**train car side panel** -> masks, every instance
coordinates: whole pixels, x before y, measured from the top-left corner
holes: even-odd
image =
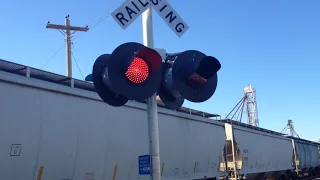
[[[90,100],[84,98],[43,91],[43,103],[46,104],[44,113],[49,117],[55,118],[44,118],[44,121],[47,121],[54,125],[59,133],[59,126],[63,126],[70,123],[69,129],[60,133],[68,137],[72,131],[76,134],[74,139],[64,139],[61,136],[62,142],[72,143],[76,144],[76,149],[67,153],[65,152],[60,152],[61,155],[71,154],[75,157],[72,162],[68,167],[72,167],[71,176],[59,177],[59,179],[81,179],[93,177],[96,179],[112,179],[115,168],[117,165],[117,173],[116,177],[120,179],[138,179],[138,156],[148,154],[148,148],[147,144],[148,140],[146,133],[147,130],[146,119],[142,118],[144,112],[137,109],[122,107],[117,109],[106,105],[102,102]],[[42,151],[43,157],[49,159],[43,163],[51,165],[53,161],[50,155],[56,153],[48,151],[54,141],[57,140],[57,132],[50,132],[53,138],[47,140],[47,151]],[[59,175],[60,169],[51,169],[52,174],[44,173],[44,177],[50,178],[54,177],[54,173]],[[56,104],[65,104],[69,106],[56,107]],[[69,117],[63,117],[68,113],[64,111],[71,111]],[[53,144],[55,148],[61,148],[57,144]],[[142,179],[148,179],[144,176],[141,176]],[[56,121],[58,117],[62,121]],[[59,165],[63,167],[61,161]]]
[[[221,125],[190,120],[186,120],[176,117],[169,117],[162,114],[159,116],[160,132],[161,133],[160,140],[160,144],[161,160],[164,164],[163,174],[163,178],[168,178],[173,175],[177,178],[184,178],[188,179],[188,177],[192,179],[203,178],[204,176],[211,177],[222,175],[222,174],[219,170],[220,155],[223,151],[225,140],[224,127]],[[171,160],[175,159],[175,161]]]
[[[0,151],[0,160],[1,166],[0,171],[1,179],[19,180],[26,179],[33,179],[38,156],[37,152],[39,148],[39,143],[41,140],[41,127],[40,114],[41,108],[39,98],[33,98],[39,96],[39,92],[32,89],[25,89],[22,93],[20,87],[9,84],[0,83],[0,102],[1,108],[0,143],[1,146]]]
[[[310,153],[311,165],[312,167],[316,167],[320,164],[318,164],[319,162],[319,157],[320,159],[319,154],[318,146],[317,145],[313,145],[311,146],[310,147]]]
[[[138,160],[139,155],[147,155],[149,151],[148,140],[147,114],[145,110],[145,104],[129,102],[130,106],[125,106],[116,108],[109,106],[101,101],[95,93],[24,77],[13,76],[20,84],[9,82],[0,81],[1,98],[0,102],[3,124],[0,128],[0,142],[2,147],[0,151],[1,178],[11,180],[36,179],[41,165],[44,167],[42,178],[47,180],[68,179],[78,179],[93,178],[97,180],[109,180],[115,175],[116,179],[141,180],[149,179],[149,175],[139,175]],[[179,178],[183,180],[201,178],[205,176],[212,177],[220,175],[219,168],[219,156],[224,146],[225,138],[223,123],[217,122],[211,122],[207,119],[159,108],[160,143],[161,159],[163,166],[163,179],[170,179]],[[21,144],[20,156],[10,156],[11,144]],[[47,86],[44,88],[37,88],[41,86]]]
[[[292,161],[293,153],[291,141],[290,139],[274,135],[248,129],[245,129],[241,127],[233,126],[235,140],[239,147],[242,154],[247,159],[243,159],[243,164],[242,168],[239,172],[246,174],[256,173],[277,171],[290,170],[292,167]]]
[[[297,163],[299,168],[299,169],[303,169],[315,167],[318,165],[319,154],[318,147],[314,144],[309,143],[298,140],[294,140],[294,142],[298,159]]]
[[[122,179],[148,179],[148,176],[138,176],[138,156],[148,154],[148,146],[147,127],[145,111],[127,107],[113,108],[100,101],[86,99],[54,92],[51,92],[38,89],[4,83],[1,83],[2,90],[10,93],[8,101],[1,101],[1,107],[7,107],[11,109],[2,109],[2,117],[9,120],[4,122],[1,131],[3,134],[0,138],[1,145],[7,148],[1,148],[1,168],[0,173],[4,179],[13,180],[32,179],[36,179],[40,166],[44,166],[43,179],[51,180],[62,179],[82,179],[92,177],[96,179],[111,179],[113,175],[115,165],[118,164],[117,173],[117,178]],[[20,156],[9,156],[10,144],[21,144],[21,152]],[[1,93],[1,99],[5,100],[7,93]],[[9,132],[18,132],[14,134]]]

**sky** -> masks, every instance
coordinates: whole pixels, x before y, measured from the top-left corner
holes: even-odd
[[[218,74],[218,86],[214,95],[207,101],[199,104],[188,102],[183,106],[211,113],[218,113],[224,118],[243,96],[244,87],[250,83],[256,90],[260,127],[281,131],[286,125],[288,119],[292,119],[296,130],[300,137],[312,140],[320,139],[320,91],[320,0],[170,0],[168,1],[190,28],[179,38],[175,34],[159,16],[155,11],[153,11],[154,39],[155,47],[164,49],[172,53],[192,49],[201,51],[208,55],[216,57],[220,62],[222,66]],[[67,1],[59,0],[33,0],[29,1],[21,0],[0,0],[1,7],[0,16],[1,29],[0,40],[0,58],[3,59],[60,74],[66,75],[64,36],[57,30],[45,28],[47,21],[56,24],[64,24],[65,15],[70,15],[71,25],[78,26],[89,26],[90,30],[84,33],[80,32],[73,33],[73,40],[72,51],[74,56],[73,63],[73,74],[75,78],[81,79],[91,73],[93,64],[96,58],[102,54],[110,53],[119,45],[126,42],[143,42],[141,16],[124,31],[109,15],[125,0],[71,0]]]

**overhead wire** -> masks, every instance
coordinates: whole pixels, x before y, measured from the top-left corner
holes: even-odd
[[[89,21],[86,26],[88,26],[89,28],[89,24],[93,22],[95,19],[99,19],[100,17],[100,20],[98,21],[90,27],[90,30],[91,30],[102,22],[109,17],[110,17],[111,13],[108,13],[104,12]],[[43,69],[45,65],[49,63],[61,50],[65,45],[65,44],[64,42],[63,46],[60,47],[53,55],[54,56],[52,56],[42,65],[41,69]],[[73,38],[73,42],[76,40],[74,39],[80,38],[78,37],[84,34],[84,32],[81,32],[81,34]],[[83,77],[82,72],[81,74],[80,68],[79,70],[82,77]],[[72,32],[73,36],[74,36],[75,32]],[[60,32],[64,35],[65,35],[64,32]],[[77,63],[76,61],[76,63],[78,67],[79,68],[78,64]],[[74,56],[73,54],[72,52],[72,56]],[[118,0],[118,1],[122,2],[119,0]]]
[[[111,16],[111,13],[108,13],[104,12],[102,13],[95,18],[91,19],[86,25],[88,27],[89,27],[89,31],[91,30],[105,20]],[[80,38],[78,37],[84,34],[84,32],[79,32],[81,33],[77,36],[73,38],[73,41],[78,38]],[[88,26],[96,19],[101,19],[99,20],[94,24],[91,26]],[[116,0],[120,3],[116,5],[119,6],[121,2],[122,3],[125,2],[123,1],[125,0],[119,1],[121,0]]]
[[[84,77],[82,73],[78,63],[74,55],[73,51],[71,51],[71,53],[75,62],[79,72],[83,80],[84,80]],[[104,20],[110,16],[110,14],[107,14],[107,16],[103,18],[93,25],[90,29],[90,30],[92,29],[99,24]],[[81,33],[81,34],[73,38],[73,42],[76,41],[74,40],[85,33],[83,32]],[[88,25],[92,22],[93,22],[94,19],[98,19],[96,18],[95,18],[91,20],[87,23],[88,28],[90,26]],[[106,14],[105,12],[101,14],[98,16],[101,17]]]
[[[93,22],[93,19],[88,22],[86,26],[90,27],[89,28],[89,30],[91,30],[96,26],[102,22],[103,20],[107,19],[110,15],[111,14],[106,14],[105,12],[101,14],[100,14],[98,18],[94,18],[96,19],[100,19],[101,20],[97,20],[99,21],[91,26],[88,25],[91,25],[89,24]],[[76,38],[84,34],[84,32],[80,32],[81,34],[76,37]],[[104,16],[106,17],[103,17]]]
[[[65,48],[65,43],[49,58],[41,67],[42,70],[56,55],[61,51],[64,46]],[[108,14],[108,16],[99,21],[97,22],[99,23],[94,24],[92,28],[91,29],[96,26],[104,20],[110,16],[110,14]],[[66,33],[61,30],[58,31],[63,35],[66,35],[64,34]],[[93,22],[94,19],[97,19],[95,18],[91,20],[90,19],[89,23],[86,24],[90,25],[88,24],[92,22]],[[98,16],[103,16],[101,15],[105,14],[105,12],[101,14]],[[78,36],[74,38],[73,39],[74,42],[75,38],[80,37]],[[73,33],[72,33],[73,35],[76,31]],[[79,35],[81,35],[84,33],[82,32],[83,33]]]
[[[72,56],[74,60],[74,62],[75,62],[79,72],[83,80],[84,80],[84,77],[82,73],[78,63],[72,51],[71,52]]]
[[[91,26],[89,30],[91,30],[102,22],[106,19],[110,17],[111,13],[102,12],[104,13],[102,13],[95,18],[91,19],[87,24],[86,26],[89,27],[89,24],[93,22],[96,19],[101,19],[96,22],[96,23]],[[78,69],[78,71],[79,71],[82,78],[83,79],[85,79],[82,73],[78,63],[73,53],[73,51],[71,51],[71,53]],[[77,35],[79,36],[74,37],[75,31],[73,34],[73,40],[72,40],[73,42],[82,35],[84,34],[84,32],[80,32],[81,34]]]
[[[42,69],[56,56],[62,49],[63,48],[65,47],[65,43],[63,43],[61,47],[46,61],[41,67],[40,69]]]
[[[90,23],[91,23],[96,19],[97,19],[102,16],[106,14],[106,12],[104,12],[102,13],[89,21],[85,26],[89,27]],[[83,34],[84,32],[81,31],[80,33],[81,33],[79,36]],[[79,31],[74,31],[73,35],[74,34]],[[93,28],[91,27],[89,30],[90,30]]]

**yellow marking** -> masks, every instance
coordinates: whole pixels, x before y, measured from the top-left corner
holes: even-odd
[[[38,176],[37,180],[41,180],[42,178],[42,177],[44,166],[40,166],[39,173],[38,171]]]
[[[117,164],[115,164],[114,169],[113,176],[112,180],[115,180],[116,179],[117,169]]]
[[[162,163],[161,174],[162,177],[163,175],[164,167],[164,163]]]

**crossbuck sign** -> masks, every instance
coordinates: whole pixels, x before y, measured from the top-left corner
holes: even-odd
[[[115,21],[124,29],[125,29],[134,21],[145,11],[150,7],[153,7],[164,21],[165,21],[172,31],[179,37],[180,37],[187,31],[189,27],[188,26],[173,8],[167,1],[168,0],[126,0],[126,2],[125,2],[120,6],[111,14]]]

